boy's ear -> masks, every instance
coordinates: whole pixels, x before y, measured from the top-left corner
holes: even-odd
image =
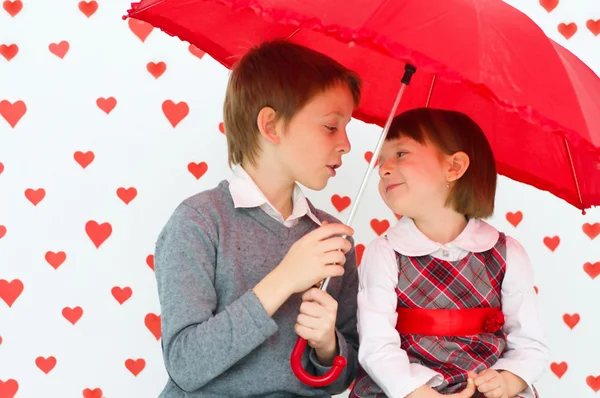
[[[447,182],[453,182],[461,178],[467,170],[470,164],[470,157],[464,152],[460,151],[450,155],[447,159],[448,163]]]
[[[270,107],[263,107],[259,112],[257,118],[257,123],[259,131],[262,137],[274,144],[279,144],[280,138],[277,129],[276,117],[277,117],[276,111]]]

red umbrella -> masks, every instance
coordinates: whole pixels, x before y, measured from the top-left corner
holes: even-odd
[[[142,20],[203,50],[227,68],[231,68],[250,46],[275,38],[285,38],[328,55],[359,74],[364,81],[362,101],[354,116],[360,120],[385,126],[349,216],[350,224],[392,118],[401,111],[422,106],[460,111],[472,117],[484,130],[495,154],[499,174],[550,192],[582,210],[600,204],[600,78],[574,55],[547,37],[539,27],[525,15],[500,0],[356,0],[352,1],[296,0],[144,0],[133,4],[127,16]],[[326,377],[318,378],[308,375],[298,363],[307,342],[299,340],[292,356],[292,368],[300,380],[312,385],[325,385],[336,378],[344,364],[341,357]],[[410,66],[417,67],[409,89],[405,90],[412,71]]]

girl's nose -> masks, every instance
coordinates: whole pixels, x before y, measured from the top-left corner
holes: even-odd
[[[389,176],[391,173],[391,162],[386,161],[382,163],[380,163],[379,171],[378,171],[380,178],[383,178],[385,176]]]

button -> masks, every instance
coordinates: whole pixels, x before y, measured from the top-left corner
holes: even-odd
[[[448,257],[449,255],[449,251],[445,250],[442,252],[442,253],[444,257]]]

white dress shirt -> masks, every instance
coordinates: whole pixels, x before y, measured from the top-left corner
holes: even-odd
[[[484,252],[494,247],[500,235],[494,227],[479,219],[471,219],[461,234],[451,243],[441,244],[428,239],[408,217],[402,217],[387,233],[371,242],[365,250],[359,272],[358,314],[359,348],[359,361],[363,368],[386,394],[390,398],[404,397],[424,384],[434,387],[442,383],[442,375],[420,364],[410,363],[406,352],[402,348],[399,334],[395,328],[397,317],[396,311],[398,299],[395,289],[398,283],[398,266],[394,250],[405,256],[419,256],[428,255],[447,261],[456,261],[462,259],[470,252]],[[503,329],[507,334],[507,349],[503,355],[491,368],[498,370],[507,370],[520,377],[528,384],[528,388],[518,395],[527,398],[534,398],[532,386],[547,368],[549,361],[549,351],[544,334],[536,294],[533,287],[533,271],[525,249],[515,240],[507,235],[506,270],[501,289],[501,300],[505,321]]]
[[[293,208],[292,213],[285,221],[278,210],[272,205],[241,165],[236,167],[231,175],[228,179],[230,193],[234,203],[234,208],[250,208],[259,207],[270,216],[287,227],[290,228],[296,225],[301,217],[308,215],[316,224],[321,225],[321,223],[311,211],[306,198],[298,184],[295,184],[293,191]]]

